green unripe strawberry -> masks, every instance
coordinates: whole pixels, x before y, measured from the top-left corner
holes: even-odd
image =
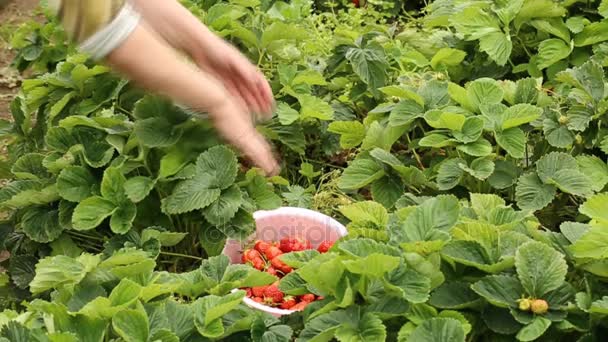
[[[576,143],[580,145],[581,144],[583,143],[583,140],[581,135],[579,134],[578,133],[575,137],[575,139]]]
[[[523,311],[529,311],[531,306],[531,300],[526,298],[522,299],[521,299],[517,302],[519,302],[519,309]]]
[[[561,115],[558,120],[560,124],[564,125],[564,124],[568,123],[569,119],[567,116]]]
[[[544,300],[540,299],[536,299],[536,300],[531,301],[530,307],[532,312],[536,314],[544,314],[548,311],[549,307],[548,303]]]

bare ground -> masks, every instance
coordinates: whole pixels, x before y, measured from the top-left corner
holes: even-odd
[[[22,23],[34,17],[34,9],[39,5],[39,0],[0,0],[0,118],[10,118],[9,108],[11,102],[18,90],[21,80],[20,75],[14,70],[10,66],[14,56],[14,52],[10,50],[10,38],[11,32]]]

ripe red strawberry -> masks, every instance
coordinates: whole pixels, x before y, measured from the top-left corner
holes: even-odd
[[[315,295],[313,294],[305,294],[300,297],[301,301],[308,302],[313,302],[315,299]]]
[[[275,246],[271,246],[264,253],[268,260],[272,260],[273,259],[277,256],[283,254],[283,253],[279,248]]]
[[[334,242],[328,241],[324,241],[318,246],[317,250],[321,253],[325,253],[328,252],[331,247],[333,246]]]
[[[291,310],[297,311],[301,311],[304,310],[307,305],[311,303],[305,301],[301,301],[291,308]]]
[[[254,249],[261,253],[265,253],[267,249],[274,245],[272,245],[272,243],[266,241],[260,240],[258,240],[255,244]]]
[[[279,303],[283,301],[284,296],[283,292],[279,290],[277,284],[272,284],[265,289],[264,294],[264,298],[267,299],[272,300],[273,303]]]
[[[246,296],[248,297],[252,297],[252,289],[250,288],[246,288]]]
[[[243,253],[242,260],[243,263],[252,265],[255,268],[259,270],[263,269],[265,263],[264,262],[261,255],[258,251],[250,249],[248,249]]]
[[[280,249],[286,253],[290,252],[301,251],[312,248],[310,241],[302,238],[292,238],[286,237],[280,240]]]
[[[266,269],[266,272],[272,275],[278,276],[277,275],[277,270],[272,266],[271,266]]]
[[[252,292],[253,296],[258,297],[263,297],[265,291],[268,286],[260,286],[258,287],[254,287],[252,288]]]
[[[253,299],[255,302],[262,303],[264,302],[264,299],[261,297],[254,297]]]
[[[296,299],[294,297],[290,296],[286,296],[283,301],[280,305],[280,308],[288,310],[295,306],[297,303]]]
[[[279,258],[280,257],[275,257],[275,258],[271,260],[271,265],[276,269],[284,273],[285,274],[292,272],[292,268],[286,264],[282,262]]]

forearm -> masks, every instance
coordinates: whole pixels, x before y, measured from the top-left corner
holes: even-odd
[[[173,50],[144,26],[139,25],[125,41],[108,55],[107,60],[114,68],[139,85],[153,92],[167,96],[179,102],[198,110],[208,111],[224,102],[227,97],[227,92],[222,84],[214,78],[180,59]]]
[[[222,40],[212,32],[196,17],[176,0],[131,0],[132,3],[143,17],[145,22],[175,48],[183,51],[194,57],[198,56],[208,49],[214,48],[212,47]]]

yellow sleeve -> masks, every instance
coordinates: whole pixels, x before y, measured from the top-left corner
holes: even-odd
[[[93,58],[99,59],[104,57],[126,39],[139,23],[139,16],[127,0],[49,0],[49,7],[54,10],[58,18],[61,22],[69,38],[78,43],[83,51],[91,54]]]

